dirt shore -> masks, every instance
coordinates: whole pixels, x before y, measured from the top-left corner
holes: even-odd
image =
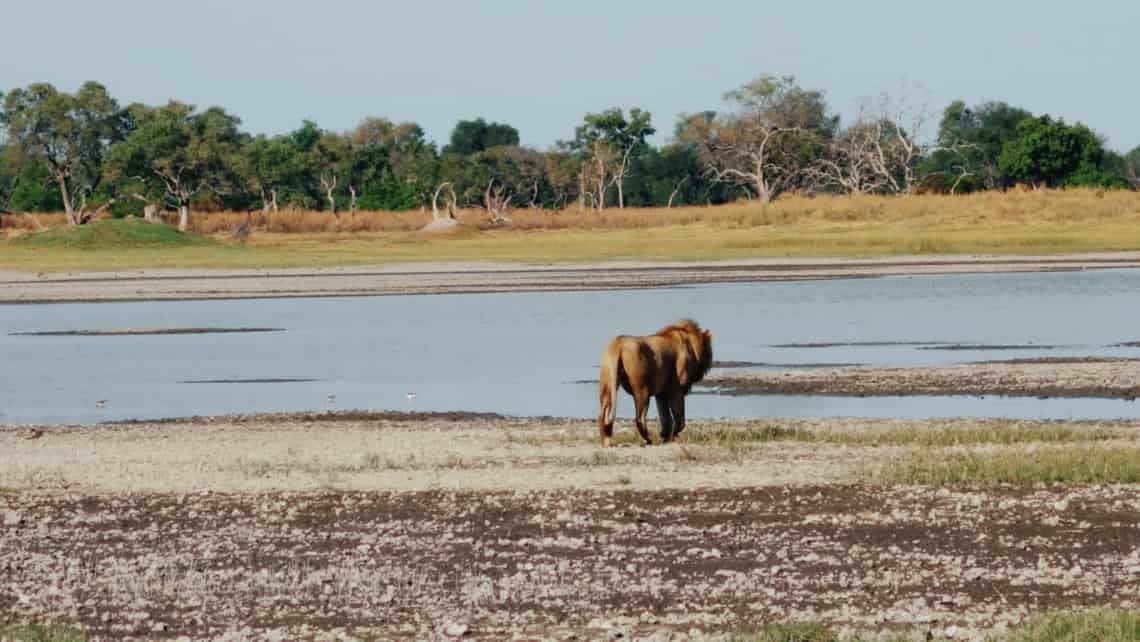
[[[1140,359],[1095,357],[1018,359],[940,367],[857,367],[787,370],[768,372],[715,371],[707,381],[722,394],[738,395],[761,394],[808,394],[848,396],[974,395],[1113,398],[1135,400],[1140,394]]]
[[[890,275],[1079,270],[1140,267],[1140,252],[1058,256],[923,256],[868,259],[763,259],[702,262],[650,261],[618,261],[539,265],[487,262],[447,263],[401,263],[362,267],[258,270],[149,269],[118,272],[67,273],[38,273],[0,271],[0,303],[232,298],[262,298],[495,292],[664,287],[694,284],[869,277]]]
[[[1043,611],[1094,606],[1140,608],[1140,488],[1134,485],[955,487],[885,486],[868,481],[868,475],[913,450],[892,436],[1038,430],[1049,443],[983,443],[970,447],[948,439],[947,453],[971,448],[990,453],[1082,448],[1090,438],[1106,449],[1135,448],[1140,441],[1140,422],[1014,422],[991,420],[751,420],[694,422],[678,444],[639,448],[624,421],[617,449],[601,450],[591,421],[486,415],[339,412],[331,414],[242,416],[84,426],[0,427],[0,622],[60,622],[80,625],[93,639],[696,639],[739,631],[773,620],[818,620],[846,630],[875,631],[899,627],[950,639],[976,639]]]

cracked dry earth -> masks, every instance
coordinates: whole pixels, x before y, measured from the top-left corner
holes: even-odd
[[[1035,612],[1091,606],[1140,607],[1140,488],[1134,486],[1030,487],[977,490],[849,485],[833,467],[836,454],[855,461],[895,456],[897,451],[812,445],[813,455],[786,443],[769,444],[736,460],[683,461],[678,445],[618,448],[612,461],[582,456],[596,451],[589,422],[458,416],[449,418],[313,420],[276,417],[109,426],[47,427],[33,440],[16,430],[0,430],[0,445],[25,463],[13,473],[15,457],[0,461],[0,552],[0,621],[79,624],[92,639],[602,639],[687,639],[744,630],[771,620],[818,620],[846,630],[877,631],[899,627],[960,640],[1016,625]],[[340,466],[375,447],[370,438],[423,454],[403,468]],[[790,463],[799,469],[825,468],[836,483],[814,484],[811,475],[766,477],[765,468]],[[898,421],[843,424],[829,421],[791,427],[882,431]],[[391,490],[369,479],[390,474],[405,478],[405,490]],[[79,466],[70,478],[66,464],[87,458],[100,468]],[[530,448],[549,454],[546,460],[527,466]],[[235,468],[243,452],[264,458]],[[169,478],[152,472],[151,465],[169,468]],[[302,457],[313,469],[288,464]],[[752,468],[755,484],[740,473]],[[213,469],[203,459],[223,460]]]

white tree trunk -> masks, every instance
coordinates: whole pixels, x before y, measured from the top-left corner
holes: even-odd
[[[184,232],[188,230],[189,214],[189,209],[188,204],[184,203],[179,205],[179,224],[178,229]]]

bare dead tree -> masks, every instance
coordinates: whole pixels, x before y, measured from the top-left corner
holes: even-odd
[[[485,208],[491,216],[491,223],[495,225],[499,225],[511,222],[511,219],[505,215],[513,195],[505,195],[505,185],[495,186],[495,179],[492,178],[484,192],[483,198]]]
[[[614,183],[615,177],[610,173],[614,162],[615,151],[609,143],[601,138],[593,141],[591,161],[584,168],[586,175],[585,182],[595,209],[600,212],[605,209],[605,199],[608,187]]]
[[[433,221],[422,229],[428,231],[446,229],[460,224],[455,213],[456,209],[457,197],[450,181],[439,184],[431,197]],[[445,192],[445,212],[441,213],[439,206],[439,198]]]
[[[671,208],[673,204],[675,198],[678,194],[683,184],[688,181],[690,177],[686,175],[679,180],[675,185],[669,196],[667,204],[667,209]]]
[[[722,161],[708,163],[708,171],[715,181],[749,185],[756,199],[763,203],[771,202],[775,196],[792,184],[797,175],[790,168],[774,163],[771,152],[777,137],[781,135],[801,131],[797,128],[767,127],[746,122],[742,118],[740,136],[735,131],[711,141],[709,147],[713,158]]]
[[[326,198],[329,204],[331,212],[339,221],[339,213],[337,212],[335,199],[333,194],[338,182],[339,177],[334,169],[327,171],[322,171],[319,175],[319,181],[322,187],[325,191]]]
[[[350,194],[350,214],[354,215],[357,211],[358,199],[358,195],[354,185],[350,183],[348,187]]]
[[[928,95],[920,99],[915,98],[914,92],[922,88],[909,86],[904,82],[894,98],[885,92],[881,94],[871,120],[875,131],[872,164],[892,192],[908,194],[912,193],[917,183],[917,165],[922,156],[931,150],[921,142],[922,133],[930,114]]]
[[[873,121],[873,117],[862,103],[854,123],[838,134],[829,144],[825,153],[809,168],[808,173],[813,183],[818,187],[835,188],[850,194],[864,194],[882,191],[887,185],[887,179],[878,169],[874,159],[878,149],[876,138],[882,132]]]

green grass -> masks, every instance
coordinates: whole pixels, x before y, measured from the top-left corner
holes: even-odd
[[[1140,613],[1114,610],[1097,610],[1083,613],[1060,613],[1037,616],[1012,633],[986,638],[990,642],[1140,642]],[[834,630],[823,625],[811,623],[773,623],[754,632],[730,637],[731,642],[895,642],[926,640],[922,631],[864,636],[842,637]]]
[[[79,631],[71,628],[51,625],[14,625],[12,626],[0,626],[0,640],[15,642],[82,642],[87,638]]]
[[[865,470],[860,475],[877,483],[946,486],[962,486],[1008,484],[1140,484],[1140,448],[1067,447],[1041,449],[1031,452],[1000,452],[996,453],[960,452],[930,452],[916,451],[901,459],[888,464],[879,471]]]
[[[1048,615],[1036,618],[1011,635],[1005,637],[1002,642],[1129,642],[1140,640],[1140,612],[1129,612],[1106,610],[1099,610],[1085,613]]]
[[[133,218],[104,220],[85,225],[47,230],[14,238],[9,242],[13,247],[44,248],[68,248],[73,249],[115,251],[134,248],[179,248],[199,246],[217,246],[217,242],[208,237],[191,233],[185,233],[165,223],[153,223]]]

